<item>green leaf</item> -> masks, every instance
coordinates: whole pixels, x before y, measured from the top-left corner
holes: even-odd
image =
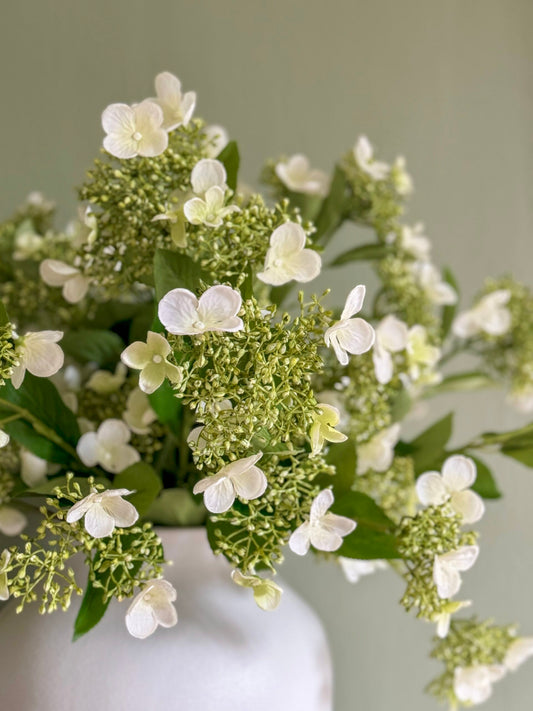
[[[236,190],[240,160],[240,156],[237,143],[234,141],[230,141],[216,158],[223,163],[227,174],[227,185],[232,191]]]
[[[314,221],[322,208],[323,202],[323,198],[319,196],[302,193],[287,191],[287,196],[292,207],[297,207],[304,221]]]
[[[441,465],[447,455],[445,448],[452,434],[453,422],[453,413],[450,413],[431,426],[416,438],[409,443],[411,450],[410,455],[414,461],[415,473],[417,476],[429,470],[440,468]]]
[[[166,379],[161,386],[153,393],[148,396],[151,406],[156,413],[159,421],[168,426],[173,433],[180,436],[180,423],[182,407],[181,400],[177,398],[171,385]]]
[[[400,557],[397,546],[397,540],[395,535],[396,525],[375,502],[372,498],[359,492],[352,491],[342,495],[334,503],[331,510],[338,515],[346,516],[358,523],[354,532],[345,537],[343,544],[339,550],[338,555],[354,558],[367,559],[388,559]]]
[[[117,489],[124,488],[136,491],[127,498],[136,508],[140,516],[144,516],[161,490],[162,486],[162,482],[152,467],[143,462],[138,462],[125,469],[116,476],[113,482],[113,488]]]
[[[344,557],[369,560],[372,559],[396,559],[401,557],[398,550],[398,545],[396,537],[392,534],[382,533],[359,525],[354,532],[345,537],[342,545],[336,554]]]
[[[410,412],[412,405],[412,399],[407,389],[403,388],[392,401],[391,406],[391,414],[392,422],[396,423],[404,419],[406,415]]]
[[[92,629],[103,617],[109,605],[111,598],[106,602],[104,602],[102,588],[94,586],[93,581],[88,581],[84,596],[74,624],[74,628],[73,641],[77,641],[81,637]]]
[[[61,345],[65,353],[73,358],[80,363],[87,363],[92,362],[96,363],[101,367],[111,366],[117,363],[124,348],[124,344],[121,338],[114,332],[105,330],[89,329],[80,329],[66,332],[62,340]]]
[[[460,292],[457,281],[450,269],[446,267],[443,270],[442,274],[445,282],[451,285],[457,294],[458,298],[455,303],[444,307],[442,313],[442,319],[441,332],[443,340],[448,336],[452,323],[455,317],[457,311]]]
[[[388,245],[380,243],[375,243],[373,244],[368,244],[353,248],[337,256],[329,265],[333,267],[343,265],[354,261],[369,260],[375,260],[382,259],[392,251]]]
[[[371,497],[360,492],[353,491],[349,491],[336,499],[331,508],[334,513],[350,518],[356,521],[358,525],[373,529],[382,532],[391,532],[396,529],[396,525],[375,502]]]
[[[185,288],[196,294],[199,286],[200,280],[208,278],[199,265],[186,255],[171,250],[163,249],[158,249],[155,254],[154,261],[154,271],[156,298],[158,303],[166,293],[176,288]]]
[[[315,223],[316,230],[313,239],[316,244],[320,243],[324,244],[328,242],[345,218],[347,205],[346,190],[346,180],[345,175],[340,166],[336,166],[331,181],[329,194],[324,201],[321,209]]]
[[[0,329],[9,323],[9,318],[6,310],[4,305],[1,300],[0,303]]]
[[[491,471],[487,465],[481,460],[468,452],[467,454],[475,463],[477,470],[476,480],[471,488],[481,496],[487,499],[496,499],[501,498],[502,495],[499,489]]]
[[[501,447],[501,453],[520,462],[528,467],[533,467],[533,446],[529,447],[512,447],[507,444]]]
[[[329,474],[322,475],[318,478],[317,482],[321,487],[325,488],[332,485],[334,494],[336,498],[346,492],[350,492],[355,480],[357,459],[356,456],[356,449],[353,441],[348,440],[344,442],[336,444],[330,446],[326,459],[328,464],[334,465],[336,469],[336,473],[332,478]]]
[[[202,502],[196,501],[188,490],[184,489],[164,489],[159,496],[152,504],[148,512],[146,517],[156,525],[175,526],[196,526],[200,525],[205,521],[207,512]]]

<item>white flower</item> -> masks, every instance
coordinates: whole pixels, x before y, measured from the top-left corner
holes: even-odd
[[[184,216],[190,223],[195,225],[204,224],[208,226],[217,227],[222,224],[224,217],[233,212],[240,211],[239,207],[235,205],[224,206],[225,199],[227,174],[223,165],[220,161],[212,159],[202,159],[194,167],[191,174],[191,185],[196,196],[186,202],[183,207]]]
[[[408,339],[408,328],[406,324],[391,314],[382,319],[375,330],[375,341],[372,354],[376,378],[380,384],[385,384],[389,383],[393,375],[393,360],[391,354],[404,350],[406,348]]]
[[[139,378],[139,387],[144,393],[151,394],[160,387],[166,377],[173,383],[179,383],[182,377],[182,370],[167,360],[171,352],[171,347],[166,338],[156,332],[148,331],[146,344],[140,341],[133,342],[122,352],[121,357],[122,362],[129,367],[141,371]]]
[[[152,100],[160,106],[163,112],[163,128],[170,131],[181,125],[187,126],[191,118],[195,108],[196,102],[196,93],[191,91],[184,94],[181,91],[181,83],[179,79],[169,72],[162,72],[156,76],[155,83],[157,98]]]
[[[304,155],[300,154],[295,154],[285,161],[281,161],[275,165],[275,172],[277,176],[286,187],[293,192],[302,193],[323,197],[328,194],[329,186],[329,179],[326,173],[317,169],[311,169],[308,158]]]
[[[54,287],[63,287],[62,292],[64,299],[72,304],[77,303],[85,297],[89,287],[89,280],[81,274],[80,270],[63,262],[52,259],[45,259],[40,265],[39,269],[42,280],[48,285]]]
[[[86,530],[93,538],[102,538],[111,535],[116,527],[122,528],[132,526],[138,519],[138,513],[133,504],[121,498],[135,492],[126,489],[110,489],[102,492],[94,491],[73,505],[67,513],[66,519],[67,523],[75,523],[85,516],[84,525]]]
[[[432,369],[438,362],[441,356],[441,352],[439,348],[429,343],[426,329],[421,325],[417,324],[409,329],[406,349],[409,368],[409,376],[413,382],[417,382],[427,371]]]
[[[462,338],[469,338],[480,333],[485,333],[494,336],[504,335],[509,329],[511,325],[511,313],[506,307],[512,295],[509,290],[502,289],[494,291],[481,298],[475,307],[458,315],[452,325],[453,334]]]
[[[216,158],[229,142],[229,137],[225,128],[219,125],[208,125],[204,130],[208,140],[207,150],[210,158]]]
[[[476,467],[472,459],[461,455],[454,455],[445,460],[442,470],[442,475],[435,471],[426,472],[419,477],[416,483],[416,489],[419,500],[425,506],[439,506],[447,502],[456,513],[461,515],[464,523],[469,524],[479,521],[484,514],[485,506],[480,496],[469,489],[476,480]]]
[[[83,463],[90,467],[99,465],[108,472],[117,473],[140,460],[140,455],[133,447],[127,444],[130,439],[130,431],[123,421],[116,419],[107,419],[101,424],[96,432],[89,432],[81,436],[77,445],[77,453]]]
[[[375,180],[383,180],[390,174],[390,166],[386,163],[377,161],[373,159],[373,148],[366,136],[362,135],[358,139],[353,150],[354,156],[357,164],[362,171],[366,173]]]
[[[315,417],[310,429],[310,435],[312,454],[315,455],[321,451],[326,441],[329,442],[339,443],[347,440],[347,436],[334,428],[340,422],[340,412],[336,407],[323,403],[317,403],[319,410]]]
[[[10,562],[11,556],[10,551],[5,548],[0,556],[0,601],[5,601],[9,599],[9,591],[6,571],[8,566]]]
[[[236,332],[243,329],[244,325],[241,318],[237,316],[242,304],[241,294],[227,285],[216,285],[207,289],[198,300],[194,294],[187,289],[179,288],[174,289],[167,293],[159,303],[158,316],[167,331],[175,335],[197,335],[212,331]]]
[[[193,494],[204,493],[204,506],[212,513],[222,513],[230,509],[236,497],[246,500],[253,500],[263,495],[267,486],[267,480],[264,472],[255,465],[262,457],[262,451],[257,454],[232,462],[221,469],[217,474],[203,478],[194,485]]]
[[[27,486],[31,488],[40,484],[46,479],[48,468],[48,462],[40,458],[28,450],[24,449],[21,449],[20,454],[20,476],[22,480]]]
[[[126,626],[131,635],[140,639],[145,639],[156,630],[158,625],[167,628],[173,627],[178,621],[177,613],[173,603],[177,598],[176,590],[170,582],[162,579],[156,579],[147,581],[140,593],[134,599],[127,612],[125,620]]]
[[[344,399],[341,393],[336,390],[326,390],[320,392],[318,396],[321,403],[329,405],[333,407],[338,411],[339,417],[338,425],[341,430],[349,427],[350,423],[350,416],[345,407],[344,406]]]
[[[17,389],[21,386],[27,369],[33,375],[40,377],[49,377],[54,374],[64,365],[64,354],[61,347],[56,344],[64,336],[62,331],[41,331],[39,332],[28,332],[18,343],[16,352],[19,363],[13,370],[11,380],[13,386]]]
[[[354,584],[359,581],[361,577],[372,574],[377,571],[387,569],[388,565],[384,560],[365,560],[339,556],[338,560],[341,566],[347,581]]]
[[[462,546],[456,550],[440,555],[435,555],[433,569],[433,580],[436,586],[438,595],[442,599],[452,598],[459,590],[461,586],[461,580],[460,573],[469,570],[475,563],[479,553],[479,548],[476,544],[467,546]]]
[[[224,193],[227,189],[227,174],[224,165],[219,161],[215,159],[202,159],[196,163],[191,173],[191,183],[192,189],[195,195],[203,197],[211,187],[219,187]]]
[[[314,250],[305,248],[306,236],[302,226],[293,222],[287,222],[275,229],[270,238],[270,246],[265,257],[264,271],[257,274],[258,278],[265,283],[277,286],[293,280],[300,282],[308,282],[315,278],[320,272],[322,263],[320,255]]]
[[[102,114],[102,126],[107,135],[103,143],[105,150],[115,157],[123,159],[129,159],[137,156],[154,157],[164,152],[168,144],[168,135],[163,126],[164,114],[160,106],[152,101],[146,100],[134,106],[118,103],[108,106]]]
[[[158,417],[150,405],[150,402],[146,394],[137,387],[129,395],[127,400],[126,409],[123,414],[123,419],[132,431],[137,434],[148,434],[150,431],[150,426]]]
[[[400,434],[400,424],[396,423],[391,426],[381,431],[365,443],[361,444],[357,447],[357,474],[360,475],[364,474],[369,470],[380,472],[388,470],[392,463],[394,456],[394,449]]]
[[[402,226],[399,238],[399,242],[402,248],[420,262],[429,262],[430,256],[432,246],[430,241],[424,234],[424,224],[418,223],[411,227],[406,225]]]
[[[326,346],[332,346],[339,361],[342,365],[347,365],[349,360],[348,354],[360,355],[368,351],[375,342],[375,332],[371,325],[361,318],[351,318],[362,309],[366,290],[365,286],[359,285],[353,288],[347,298],[340,320],[327,329],[324,335]]]
[[[14,245],[13,259],[18,261],[30,258],[43,247],[44,240],[42,236],[35,232],[32,224],[29,220],[23,222],[16,231]]]
[[[454,674],[454,691],[458,700],[469,705],[477,705],[486,701],[492,695],[492,684],[502,679],[506,672],[505,667],[498,665],[478,665],[469,667],[456,667]]]
[[[26,516],[13,506],[7,505],[0,505],[0,533],[6,536],[18,536],[23,531],[27,524]]]
[[[98,370],[93,373],[86,384],[86,388],[100,394],[110,394],[119,390],[125,382],[127,377],[127,369],[123,363],[118,363],[114,372],[103,370]]]
[[[346,517],[337,515],[328,511],[335,500],[331,489],[325,489],[318,494],[311,506],[309,519],[299,526],[292,534],[289,540],[289,546],[294,553],[302,556],[307,553],[311,545],[318,550],[330,552],[338,550],[342,544],[344,537],[356,529],[356,522]]]
[[[398,156],[395,161],[391,169],[391,177],[397,192],[401,196],[406,196],[413,192],[413,181],[406,169],[406,159],[402,156]]]
[[[256,575],[244,574],[237,569],[232,571],[231,575],[233,582],[240,586],[252,589],[255,602],[262,609],[266,611],[271,611],[277,608],[281,600],[282,588],[273,581]]]
[[[0,448],[4,447],[8,444],[10,440],[10,436],[4,431],[0,429]]]
[[[457,303],[457,294],[451,285],[444,281],[438,269],[432,264],[425,262],[415,262],[412,266],[413,274],[430,301],[437,305],[451,305]]]
[[[518,638],[512,642],[508,649],[503,662],[504,666],[510,671],[515,671],[529,658],[533,656],[533,637],[524,637],[522,638]]]
[[[442,611],[432,617],[432,621],[437,625],[436,633],[439,638],[443,638],[447,637],[449,631],[452,615],[456,613],[459,610],[468,607],[472,604],[470,600],[465,601],[450,601],[443,605]]]
[[[521,413],[526,414],[533,412],[533,385],[522,389],[511,391],[507,396],[507,402]]]

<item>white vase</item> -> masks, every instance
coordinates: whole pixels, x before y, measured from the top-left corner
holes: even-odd
[[[36,604],[28,605],[21,615],[15,615],[15,602],[8,603],[0,614],[0,707],[2,711],[155,711],[159,709],[184,711],[332,711],[331,661],[325,634],[316,614],[285,584],[281,605],[275,612],[264,612],[255,605],[250,591],[237,587],[230,579],[230,567],[226,559],[212,555],[203,529],[159,529],[167,558],[175,564],[166,569],[165,576],[177,589],[178,624],[172,629],[159,629],[147,640],[132,639],[125,627],[124,618],[129,602],[119,604],[113,601],[101,623],[78,642],[71,643],[73,623],[80,602],[76,600],[67,612],[40,616]]]

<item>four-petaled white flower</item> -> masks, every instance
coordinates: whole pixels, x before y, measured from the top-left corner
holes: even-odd
[[[429,262],[432,245],[430,241],[424,234],[424,225],[421,223],[417,223],[411,227],[406,225],[402,226],[399,238],[400,245],[403,249],[420,262]]]
[[[174,627],[178,620],[176,609],[173,604],[177,598],[177,592],[171,583],[163,579],[154,579],[146,582],[140,593],[134,599],[127,612],[125,620],[126,626],[130,634],[134,637],[144,639],[153,634],[159,625],[166,628]]]
[[[252,500],[262,496],[267,487],[267,479],[263,471],[255,465],[262,457],[262,451],[257,454],[232,462],[221,469],[217,474],[203,478],[194,485],[193,494],[204,493],[204,506],[212,513],[222,513],[229,510],[237,497],[244,500]]]
[[[419,500],[425,506],[439,506],[447,502],[456,513],[461,515],[464,523],[469,524],[479,521],[484,514],[485,506],[480,496],[469,489],[476,480],[476,467],[472,459],[461,455],[453,455],[444,462],[441,474],[435,471],[430,471],[423,474],[417,479],[416,489]]]
[[[171,347],[166,338],[156,332],[148,331],[146,344],[140,341],[133,342],[122,352],[121,357],[122,362],[129,367],[141,371],[139,378],[139,387],[145,394],[151,394],[160,387],[166,377],[173,383],[179,383],[182,377],[182,372],[179,367],[171,363],[167,359],[171,352]]]
[[[152,408],[149,400],[146,394],[140,388],[135,388],[128,397],[126,405],[126,409],[123,414],[123,420],[134,433],[139,434],[148,434],[150,431],[150,425],[157,419],[157,415]]]
[[[388,470],[390,467],[394,458],[394,449],[400,434],[400,424],[396,423],[391,426],[381,431],[365,443],[361,444],[357,447],[357,474],[361,475],[370,470],[381,472]]]
[[[438,269],[430,263],[426,262],[414,262],[412,266],[413,273],[418,282],[430,301],[437,305],[451,305],[457,303],[457,294],[451,285],[444,281]]]
[[[467,667],[456,667],[454,674],[454,681],[453,686],[456,697],[459,701],[469,705],[477,705],[486,701],[492,695],[492,684],[502,679],[506,672],[505,667],[501,665],[478,665]]]
[[[346,517],[329,512],[330,508],[334,501],[334,497],[331,489],[325,489],[319,493],[312,503],[309,518],[294,531],[289,540],[289,546],[294,553],[302,556],[307,553],[311,545],[318,550],[330,552],[338,550],[342,544],[343,537],[354,531],[356,527],[356,522]]]
[[[225,128],[219,125],[214,124],[207,126],[204,130],[204,132],[207,137],[207,151],[210,158],[216,158],[229,142],[229,137]]]
[[[92,373],[86,384],[86,388],[100,394],[110,394],[119,391],[122,386],[125,382],[127,377],[127,369],[123,363],[118,363],[114,372],[106,370],[98,370]]]
[[[441,350],[429,342],[427,330],[421,325],[417,324],[409,329],[406,349],[409,368],[409,376],[413,382],[417,382],[433,368],[438,362],[441,356]],[[435,372],[434,379],[440,379],[440,375]]]
[[[63,287],[62,292],[64,299],[70,303],[77,303],[85,297],[89,287],[89,280],[82,274],[80,270],[61,261],[52,259],[45,259],[40,265],[39,269],[42,280],[48,285],[54,287]]]
[[[99,465],[108,472],[117,473],[140,460],[140,455],[133,447],[128,444],[131,436],[130,430],[125,423],[117,419],[107,419],[101,424],[96,432],[87,432],[80,437],[77,446],[77,453],[83,463],[90,467]]]
[[[277,608],[281,600],[283,589],[272,580],[251,574],[243,574],[240,570],[234,569],[231,575],[233,582],[240,586],[252,589],[255,602],[262,609],[266,611],[271,611]]]
[[[188,222],[195,225],[203,224],[213,227],[219,227],[227,215],[241,210],[237,205],[224,206],[227,187],[226,183],[227,177],[226,170],[220,161],[212,159],[202,159],[194,167],[191,174],[191,181],[192,189],[196,196],[186,202],[183,207],[183,213]]]
[[[299,282],[308,282],[317,277],[321,269],[321,256],[315,251],[305,247],[306,241],[306,235],[301,225],[293,222],[288,222],[281,225],[274,230],[270,238],[270,246],[266,254],[263,272],[258,273],[257,277],[265,283],[276,286],[284,284],[292,280]]]
[[[320,170],[311,168],[308,158],[304,155],[300,154],[296,154],[286,160],[278,162],[275,167],[275,172],[277,176],[288,189],[294,192],[320,196],[321,197],[327,195],[329,187],[329,179],[326,173]]]
[[[195,295],[187,289],[179,288],[174,289],[167,293],[159,303],[158,312],[159,319],[167,331],[175,335],[197,335],[212,331],[236,332],[244,328],[243,320],[237,315],[241,308],[242,300],[240,293],[236,290],[224,285],[217,285],[209,288],[197,299]]]
[[[386,163],[374,160],[373,155],[373,148],[367,137],[362,134],[358,139],[353,150],[354,156],[357,164],[362,171],[366,173],[375,180],[384,180],[390,174],[390,166]]]
[[[5,504],[7,505],[0,505],[0,533],[6,536],[12,537],[17,536],[23,531],[27,524],[27,517],[15,507]]]
[[[433,616],[432,620],[437,626],[436,632],[438,637],[443,639],[443,638],[447,637],[449,631],[452,615],[461,609],[468,607],[472,604],[470,600],[465,601],[450,601],[443,605],[441,612]]]
[[[10,440],[10,436],[4,431],[0,429],[0,448],[4,447],[8,444]]]
[[[503,662],[504,666],[510,671],[515,671],[529,658],[533,656],[533,637],[524,637],[522,638],[518,638],[512,642],[508,649]]]
[[[456,550],[440,555],[435,555],[433,567],[433,580],[436,586],[438,595],[442,599],[447,599],[453,597],[459,590],[461,586],[461,580],[460,573],[468,570],[473,566],[477,559],[479,552],[479,547],[476,545],[466,545],[461,547]]]
[[[340,412],[336,407],[323,403],[318,403],[317,407],[319,410],[315,417],[310,429],[310,436],[312,452],[313,455],[318,454],[322,449],[326,441],[336,443],[344,442],[348,437],[334,428],[340,421]]]
[[[134,505],[122,498],[135,492],[126,489],[111,489],[103,491],[93,491],[70,508],[66,516],[66,521],[72,524],[84,517],[84,527],[93,538],[102,538],[111,535],[116,527],[124,528],[132,526],[138,519],[138,513]]]
[[[324,335],[326,346],[332,346],[339,361],[342,365],[347,365],[349,360],[348,354],[360,355],[366,352],[373,346],[375,339],[375,332],[372,326],[362,318],[351,318],[362,309],[366,290],[365,286],[359,285],[353,288],[347,298],[340,320],[327,329]]]
[[[196,93],[192,91],[182,94],[181,89],[181,82],[177,77],[169,72],[162,72],[157,75],[155,79],[155,86],[157,97],[151,100],[161,107],[163,114],[163,123],[162,125],[165,130],[170,131],[181,125],[187,126],[191,118],[195,108],[196,102]]]
[[[13,368],[11,382],[16,390],[20,387],[24,379],[26,370],[37,377],[49,377],[53,375],[64,365],[64,354],[61,348],[57,344],[63,336],[63,331],[41,331],[39,332],[28,332],[18,341],[16,352],[19,364]]]
[[[389,383],[393,375],[393,360],[391,354],[402,351],[407,347],[408,337],[408,328],[406,324],[392,314],[383,318],[377,326],[375,330],[375,341],[372,353],[373,360],[376,378],[380,384],[385,384]]]
[[[163,127],[164,114],[160,106],[153,101],[146,100],[133,106],[121,103],[112,104],[105,109],[102,114],[102,126],[106,134],[103,144],[106,151],[117,158],[128,159],[138,156],[149,157],[154,157],[164,152],[168,145],[168,133]]]
[[[378,571],[387,569],[388,566],[385,560],[367,560],[343,557],[341,555],[338,559],[347,581],[353,584],[357,583],[361,577],[366,576]]]
[[[503,336],[509,329],[511,325],[511,313],[506,306],[511,298],[511,294],[509,290],[502,289],[491,292],[485,296],[471,309],[458,315],[452,325],[453,334],[462,338],[470,338],[482,332],[493,336]]]

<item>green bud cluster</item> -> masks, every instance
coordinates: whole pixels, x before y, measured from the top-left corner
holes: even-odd
[[[414,468],[412,459],[408,457],[396,457],[391,467],[385,472],[369,471],[362,475],[356,476],[353,489],[372,497],[391,519],[398,523],[403,517],[413,515],[416,508],[416,500]]]
[[[18,364],[18,359],[16,353],[16,348],[12,325],[8,323],[1,327],[0,328],[0,386],[4,385],[6,380],[10,380],[13,371],[13,367]]]

